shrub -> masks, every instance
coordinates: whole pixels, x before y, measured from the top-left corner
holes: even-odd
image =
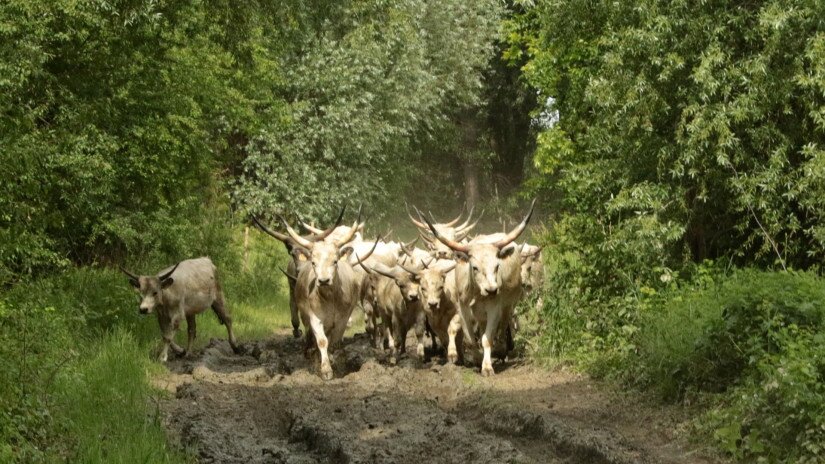
[[[675,290],[658,298],[645,313],[637,339],[638,353],[625,368],[632,377],[662,393],[665,398],[677,399],[690,392],[702,394],[714,406],[696,422],[698,431],[734,457],[750,462],[820,462],[825,455],[825,337],[825,287],[813,272],[773,272],[745,269],[724,278],[716,277],[717,282]]]

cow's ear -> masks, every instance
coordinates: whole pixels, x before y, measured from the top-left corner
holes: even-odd
[[[455,258],[460,261],[465,263],[469,261],[469,255],[463,252],[459,251],[455,251],[454,254]]]
[[[138,289],[140,288],[140,284],[138,280],[130,277],[128,279],[129,282],[134,288]]]
[[[309,251],[304,248],[300,247],[293,247],[290,253],[293,258],[297,261],[306,261],[310,259]]]
[[[174,279],[172,277],[168,277],[161,282],[161,288],[164,289],[168,288],[170,286],[174,283]]]
[[[508,246],[498,251],[498,258],[500,259],[504,259],[508,257],[514,253],[517,247],[513,246]]]
[[[339,250],[339,258],[346,256],[348,257],[353,253],[354,249],[352,246],[345,246]]]

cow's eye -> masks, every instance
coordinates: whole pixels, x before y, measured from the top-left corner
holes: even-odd
[[[156,292],[155,290],[153,293],[153,296],[157,296],[158,294],[157,290]]]

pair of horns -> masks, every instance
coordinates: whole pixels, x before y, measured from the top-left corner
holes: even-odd
[[[126,274],[130,281],[136,286],[138,285],[139,281],[139,276],[133,273],[121,266],[118,268],[125,274]],[[173,274],[179,265],[180,261],[173,266],[171,270],[165,273],[158,276],[158,279],[162,282],[169,278]]]
[[[535,207],[536,199],[533,199],[529,212],[519,224],[502,239],[492,244],[500,250],[518,238],[525,229],[531,218]],[[430,230],[437,239],[455,251],[466,253],[469,253],[469,246],[460,243],[456,240],[452,240],[445,237],[439,233],[431,222],[425,218]]]
[[[314,229],[318,231],[310,235],[304,236],[299,235],[287,225],[287,230],[292,232],[285,234],[274,230],[268,227],[259,220],[256,216],[252,216],[252,220],[259,229],[276,239],[285,243],[290,246],[299,245],[305,248],[310,248],[314,242],[322,240],[331,234],[342,222],[346,207],[347,206],[343,206],[335,223],[332,227],[325,230]],[[359,215],[356,224],[360,221],[361,213],[361,209],[359,206]],[[279,216],[280,219],[286,224],[285,220]],[[356,231],[351,231],[353,237]]]

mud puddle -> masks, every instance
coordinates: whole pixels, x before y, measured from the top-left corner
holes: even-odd
[[[364,334],[346,340],[334,355],[335,380],[324,382],[316,375],[313,365],[303,357],[303,342],[285,331],[268,340],[245,344],[247,355],[234,355],[225,341],[213,340],[206,348],[187,359],[170,361],[168,373],[153,380],[157,386],[174,393],[162,402],[165,425],[180,446],[193,450],[200,463],[305,463],[328,462],[353,463],[703,463],[714,462],[680,445],[673,434],[679,420],[657,408],[639,405],[583,377],[569,372],[551,372],[519,363],[495,364],[497,376],[483,379],[475,368],[446,365],[438,357],[425,364],[413,359],[402,359],[393,367],[370,347]]]

